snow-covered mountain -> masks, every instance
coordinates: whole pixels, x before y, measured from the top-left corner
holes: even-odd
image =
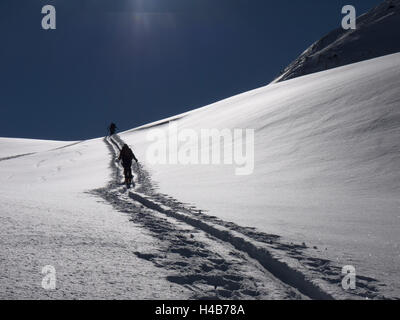
[[[91,299],[95,298],[130,299],[374,299],[400,298],[400,212],[400,53],[395,53],[271,84],[198,109],[105,138],[69,142],[0,138],[0,299]],[[243,129],[254,130],[254,171],[247,175],[235,175],[238,164],[155,164],[149,160],[149,147],[178,140],[177,150],[196,150],[198,158],[209,153],[210,147],[192,140],[180,141],[177,136],[186,129],[199,134],[204,129],[228,130]],[[388,30],[397,20],[398,1],[392,1],[393,8],[386,3],[359,19],[359,31],[330,37],[330,46],[319,44],[310,59],[340,47],[346,55],[381,30]],[[140,163],[133,165],[134,187],[128,190],[122,183],[122,167],[115,161],[124,142],[132,147]],[[42,286],[42,267],[52,265],[57,272],[56,290],[48,290]],[[343,266],[354,266],[357,275],[356,290],[343,290]],[[304,69],[306,64],[288,70],[287,75],[300,75],[318,70]],[[398,45],[380,38],[377,47],[380,51]],[[224,147],[232,148],[240,137],[233,135],[234,139]],[[164,135],[165,140],[154,141],[155,133]],[[350,63],[354,57],[350,55],[345,61]],[[179,131],[170,130],[173,124]]]
[[[400,52],[400,0],[385,0],[383,3],[357,18],[357,30],[346,30],[339,28],[331,32],[318,41],[313,44],[288,66],[274,82],[282,81],[309,74],[385,55],[393,53]]]
[[[354,265],[358,271],[368,277],[383,281],[386,286],[378,289],[390,296],[399,296],[398,266],[400,261],[399,241],[400,173],[400,54],[394,54],[262,87],[171,119],[180,129],[225,128],[255,128],[255,172],[248,176],[235,176],[234,165],[147,165],[153,180],[157,182],[160,191],[186,203],[191,203],[209,215],[269,234],[276,234],[293,243],[305,243],[308,247],[302,254],[278,253],[282,257],[294,257],[308,265],[303,254],[332,261],[338,266]],[[168,120],[120,134],[121,138],[133,146],[141,159],[145,159],[152,129],[165,130],[168,137]],[[311,263],[315,267],[305,266],[306,272],[319,270],[327,275],[331,273],[318,264]],[[364,297],[373,297],[369,291]],[[200,149],[200,155],[208,150]]]
[[[166,298],[297,299],[306,298],[321,299],[400,297],[399,269],[400,145],[400,53],[386,56],[266,86],[193,111],[122,133],[112,138],[75,142],[65,142],[1,139],[0,178],[0,257],[1,261],[0,298]],[[155,129],[172,137],[175,133],[168,132],[170,122],[182,129],[200,130],[206,128],[223,129],[246,128],[255,130],[255,153],[254,174],[237,177],[234,165],[203,165],[151,164],[146,155],[152,142],[148,139]],[[122,184],[121,167],[114,161],[123,142],[131,145],[140,161],[140,165],[134,165],[135,188],[128,190]],[[341,286],[342,268],[345,264],[355,266],[358,278],[356,291],[344,291]],[[48,264],[57,269],[57,290],[42,290],[42,268]],[[200,146],[199,155],[208,151]]]

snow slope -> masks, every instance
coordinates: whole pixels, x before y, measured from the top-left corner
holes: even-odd
[[[357,30],[345,30],[339,28],[331,32],[311,46],[286,68],[282,73],[274,82],[282,81],[312,73],[334,68],[345,65],[393,53],[400,52],[400,0],[387,0],[367,13],[357,18]]]
[[[65,146],[66,144],[65,142],[55,141],[40,140],[28,139],[6,138],[0,138],[0,159],[18,157],[22,155],[31,154],[38,152]]]
[[[133,299],[206,299],[376,299],[400,297],[399,269],[400,185],[400,125],[400,54],[393,54],[263,87],[181,115],[166,119],[107,138],[75,142],[52,142],[15,139],[0,139],[0,298]],[[151,143],[147,137],[155,130],[167,132],[170,121],[182,129],[221,129],[246,128],[255,130],[255,165],[253,175],[235,176],[235,165],[154,165],[145,157]],[[141,163],[134,165],[135,185],[129,191],[122,183],[122,169],[114,160],[124,142],[131,144]],[[353,291],[343,291],[341,268],[353,264],[357,273],[357,288]],[[57,273],[57,288],[53,291],[43,290],[41,269],[46,265],[55,266]],[[207,153],[207,149],[200,149],[199,154]]]
[[[7,139],[2,145],[2,152],[7,155],[18,153],[18,157],[13,156],[0,158],[0,299],[176,299],[185,300],[190,298],[199,299],[299,299],[306,298],[294,287],[289,286],[277,279],[256,262],[246,257],[244,253],[192,225],[170,217],[162,210],[147,208],[139,194],[126,192],[126,188],[121,185],[121,170],[115,161],[118,151],[109,139],[98,139],[73,143],[59,142],[56,149],[53,142],[14,139]],[[42,286],[42,268],[49,265],[56,269],[56,290],[46,290]],[[141,176],[136,189],[150,192],[147,176]],[[31,153],[24,153],[29,149]]]
[[[171,298],[182,299],[188,296],[187,290],[173,286],[165,278],[168,274],[155,268],[151,263],[144,261],[132,253],[138,248],[148,250],[154,247],[153,239],[129,221],[129,216],[115,211],[110,204],[99,202],[99,198],[86,192],[107,185],[110,178],[108,149],[101,139],[77,143],[36,141],[19,139],[1,139],[1,155],[8,155],[34,153],[14,158],[3,157],[0,162],[0,299],[148,299]],[[45,291],[41,285],[44,276],[41,272],[46,264],[56,267],[57,291]]]
[[[399,245],[400,209],[400,108],[400,54],[394,54],[271,85],[242,94],[180,116],[174,121],[180,129],[225,128],[255,128],[255,172],[249,176],[236,176],[232,165],[146,165],[153,179],[159,187],[159,191],[186,203],[190,203],[212,216],[247,227],[253,227],[266,234],[276,234],[291,242],[300,244],[304,241],[308,248],[303,254],[315,255],[333,262],[340,268],[345,265],[354,265],[359,274],[376,279],[380,282],[379,291],[390,297],[400,297],[399,267],[400,257]],[[139,159],[145,163],[147,149],[150,143],[147,139],[152,129],[169,130],[166,121],[156,123],[122,133],[120,137],[134,147]]]

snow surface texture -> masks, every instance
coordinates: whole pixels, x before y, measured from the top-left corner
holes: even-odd
[[[2,159],[0,165],[0,299],[153,299],[166,298],[185,299],[189,293],[186,288],[175,286],[166,280],[168,274],[137,257],[134,252],[138,250],[149,250],[154,247],[153,238],[145,234],[129,221],[129,217],[115,211],[111,205],[98,202],[98,198],[85,192],[106,185],[109,179],[109,162],[108,149],[101,139],[82,142],[77,144],[36,141],[16,139],[8,139],[1,144]],[[56,269],[56,290],[50,291],[44,290],[41,285],[44,275],[40,273],[45,265],[53,265]],[[34,154],[13,158],[12,155],[35,151],[35,144],[38,151]]]
[[[249,176],[234,176],[234,166],[192,165],[148,165],[148,170],[160,191],[186,203],[191,203],[208,215],[245,227],[256,228],[260,233],[280,235],[288,242],[307,245],[303,253],[281,252],[282,259],[293,257],[302,264],[304,256],[314,256],[334,262],[337,268],[352,264],[360,275],[379,280],[378,291],[388,297],[400,297],[399,269],[400,179],[400,108],[400,54],[394,54],[275,84],[245,93],[177,117],[175,121],[180,129],[227,128],[255,128],[255,172]],[[120,134],[122,139],[133,146],[138,158],[145,161],[148,144],[147,136],[153,127],[168,132],[167,121],[159,122]],[[324,274],[323,263],[314,263],[314,269]],[[335,284],[339,288],[340,271],[334,270]],[[364,296],[372,296],[368,289]],[[365,286],[359,281],[359,287]]]
[[[36,153],[37,152],[49,150],[51,148],[56,148],[65,146],[65,142],[40,140],[26,139],[4,138],[0,138],[0,161],[2,160],[9,159]]]
[[[399,243],[400,91],[400,54],[395,54],[267,86],[194,111],[107,138],[69,143],[5,139],[1,139],[0,180],[0,298],[133,299],[208,299],[376,299],[400,297],[399,272]],[[146,163],[147,135],[155,128],[167,131],[170,120],[182,129],[227,128],[255,128],[255,172],[249,176],[235,176],[233,165],[153,165]],[[121,167],[115,160],[124,141],[132,145],[140,163],[134,165],[134,187],[128,190],[122,183]],[[57,289],[49,292],[41,287],[42,267],[53,264],[57,271]],[[357,270],[357,288],[353,291],[343,291],[341,267],[352,264]]]
[[[264,299],[291,299],[382,298],[376,286],[377,280],[363,276],[359,276],[359,289],[349,294],[342,291],[338,285],[341,281],[340,276],[340,269],[328,260],[309,256],[305,251],[305,246],[285,242],[278,236],[259,232],[254,228],[245,227],[211,216],[203,214],[193,206],[182,203],[167,195],[158,193],[147,171],[140,165],[133,166],[136,176],[134,190],[121,195],[121,188],[118,182],[121,175],[118,168],[112,160],[111,165],[116,179],[106,187],[94,191],[118,210],[129,213],[132,221],[140,225],[142,229],[150,231],[153,236],[159,240],[160,250],[148,252],[134,252],[138,257],[153,262],[156,267],[173,271],[173,275],[166,277],[169,281],[189,287],[193,294],[190,298],[201,299],[247,299],[251,298]],[[124,143],[117,135],[105,141],[116,155]]]
[[[400,0],[387,0],[367,13],[357,18],[357,30],[344,30],[341,27],[331,32],[320,40],[316,42],[287,67],[275,81],[278,82],[313,73],[385,55],[400,52]]]

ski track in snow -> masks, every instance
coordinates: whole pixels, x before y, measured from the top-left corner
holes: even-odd
[[[114,159],[123,142],[117,134],[112,137],[104,139],[110,151],[111,156],[110,167],[113,175],[108,187],[90,191],[112,204],[117,210],[130,214],[132,222],[140,226],[156,239],[159,248],[158,252],[134,252],[137,257],[152,262],[155,266],[169,270],[172,274],[167,277],[167,281],[185,286],[193,292],[192,299],[366,299],[382,299],[378,288],[381,284],[376,279],[358,275],[357,280],[357,289],[350,292],[341,289],[342,276],[341,269],[328,260],[313,257],[305,253],[306,244],[285,243],[279,236],[262,233],[253,228],[243,227],[203,213],[192,205],[183,203],[167,195],[158,193],[149,174],[140,163],[133,165],[134,179],[133,188],[128,190],[125,186],[121,186],[122,170]]]
[[[39,152],[29,152],[31,153],[26,153],[22,154],[9,156],[0,158],[0,161],[5,161],[27,156],[36,154]],[[53,151],[60,150],[66,148],[82,143],[84,141],[77,141],[79,142],[74,142],[63,146],[47,150],[48,151]],[[45,160],[41,161],[36,165],[36,167],[40,167],[40,166],[44,161]],[[81,155],[80,151],[79,154],[80,155]],[[46,151],[45,149],[44,151]]]
[[[0,158],[0,161],[3,161],[10,160],[26,156],[35,154],[35,152],[31,153],[29,153],[17,155],[11,156]]]

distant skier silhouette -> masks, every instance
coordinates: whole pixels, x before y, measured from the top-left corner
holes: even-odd
[[[124,169],[125,183],[126,184],[128,188],[132,182],[133,177],[131,168],[132,164],[132,160],[138,161],[134,154],[127,144],[124,144],[124,145],[121,150],[120,153],[118,160],[122,161],[122,165]]]
[[[109,136],[111,136],[115,134],[117,127],[115,123],[111,123],[109,127],[108,128],[109,132]]]

